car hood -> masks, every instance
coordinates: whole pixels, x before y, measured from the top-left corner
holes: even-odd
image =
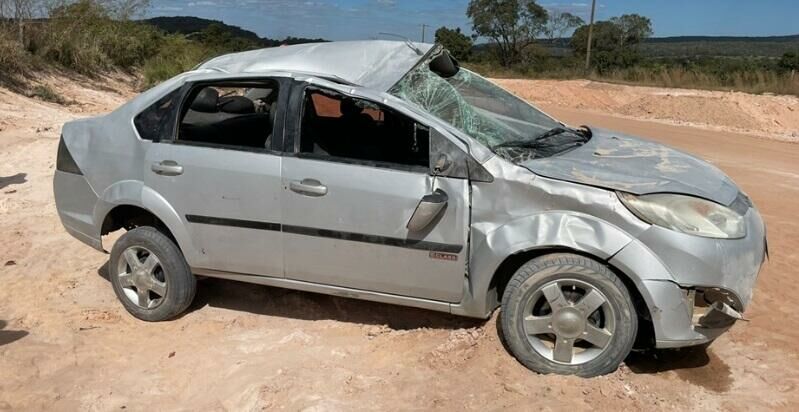
[[[546,177],[642,195],[650,193],[677,193],[701,197],[728,206],[738,197],[739,190],[731,179],[714,166],[693,156],[661,144],[604,130],[594,130],[594,136],[585,145],[562,154],[550,157],[524,161],[519,164],[537,174]]]

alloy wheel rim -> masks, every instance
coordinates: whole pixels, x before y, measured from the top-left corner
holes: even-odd
[[[123,292],[128,300],[143,309],[154,309],[162,303],[167,291],[167,285],[163,267],[157,256],[146,248],[139,246],[131,246],[123,251],[117,266],[117,276]]]
[[[577,279],[564,278],[549,282],[532,292],[524,307],[524,316],[522,320],[522,328],[529,343],[538,354],[553,362],[568,365],[579,365],[595,359],[609,347],[616,327],[615,313],[607,298],[600,290],[588,283]]]

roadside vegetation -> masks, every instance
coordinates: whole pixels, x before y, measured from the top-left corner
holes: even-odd
[[[172,34],[146,21],[137,20],[149,5],[147,0],[0,0],[0,82],[12,85],[22,84],[36,72],[53,68],[70,70],[89,76],[112,70],[119,70],[140,75],[142,88],[146,88],[191,68],[209,58],[226,53],[259,48],[281,42],[273,40],[238,35],[234,27],[206,20],[202,29],[192,33],[182,33],[176,28]],[[302,42],[311,40],[291,38],[290,42]],[[175,24],[171,19],[164,24]]]
[[[472,23],[470,36],[460,28],[440,27],[434,38],[446,46],[463,64],[489,76],[506,77],[570,79],[579,78],[643,85],[799,95],[799,36],[767,38],[713,38],[693,37],[652,39],[652,22],[644,16],[629,14],[594,23],[589,70],[585,65],[588,26],[584,20],[570,13],[549,11],[535,0],[471,0],[465,12]],[[141,88],[146,88],[191,68],[205,60],[224,53],[322,40],[297,38],[278,40],[261,38],[253,32],[219,22],[191,17],[164,17],[140,20],[149,5],[149,0],[0,0],[0,83],[20,88],[42,70],[62,69],[90,76],[118,69],[138,76]],[[34,93],[52,99],[48,93]]]
[[[634,14],[629,14],[594,23],[590,64],[586,67],[588,25],[580,18],[568,13],[550,12],[533,0],[470,0],[467,12],[477,38],[490,40],[487,44],[473,45],[474,38],[443,26],[436,33],[436,40],[459,52],[454,54],[468,67],[493,77],[573,79],[582,78],[613,82],[655,86],[799,95],[799,36],[767,38],[725,38],[689,37],[670,39],[651,39],[653,28],[649,18]]]

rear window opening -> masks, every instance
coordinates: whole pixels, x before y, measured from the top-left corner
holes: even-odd
[[[224,84],[202,85],[195,87],[189,94],[180,123],[177,141],[195,143],[214,146],[265,149],[271,148],[272,137],[274,133],[276,115],[278,108],[278,83],[274,81],[264,81],[257,84]]]
[[[178,106],[179,106],[181,94],[181,88],[178,88],[163,97],[134,117],[134,124],[141,139],[154,141],[171,140]]]

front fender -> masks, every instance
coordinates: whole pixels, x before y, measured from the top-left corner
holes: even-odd
[[[479,225],[473,226],[470,259],[469,298],[465,299],[462,304],[453,306],[453,313],[487,317],[500,301],[491,283],[494,275],[505,259],[512,255],[538,249],[568,249],[588,254],[603,260],[607,260],[633,241],[633,237],[614,225],[590,215],[566,211],[552,211],[516,218],[500,226],[487,230]]]
[[[192,254],[194,249],[191,245],[191,239],[179,215],[163,196],[140,181],[130,180],[114,183],[103,192],[94,209],[94,221],[101,225],[108,213],[114,208],[121,205],[127,205],[139,207],[150,212],[163,222],[172,234],[183,252],[187,261],[191,263],[195,258]]]

